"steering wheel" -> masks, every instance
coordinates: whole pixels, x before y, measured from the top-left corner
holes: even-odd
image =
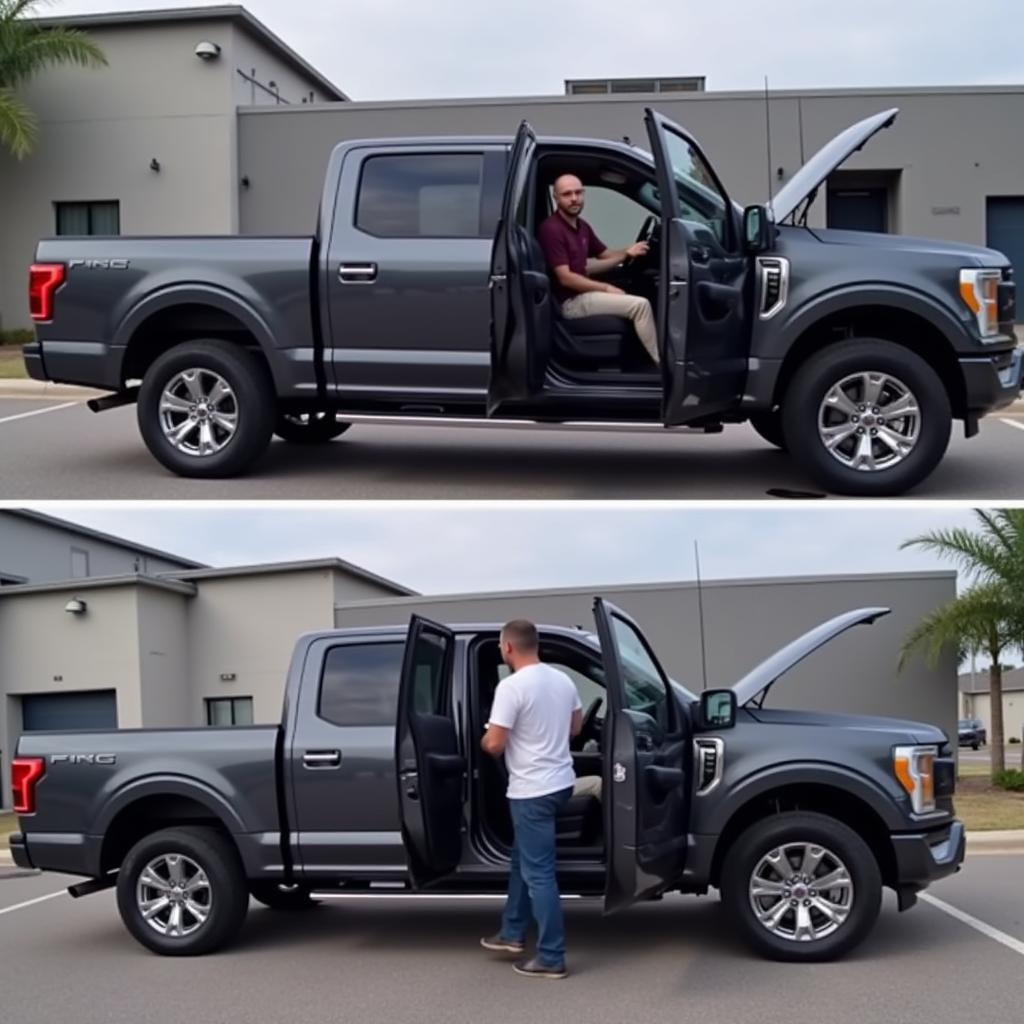
[[[593,731],[594,735],[593,738],[597,739],[598,736],[594,728],[598,712],[604,702],[604,698],[598,695],[592,702],[583,714],[581,728],[579,734],[574,738],[578,749],[582,749],[590,735]]]
[[[658,233],[659,218],[653,214],[646,217],[641,227],[636,240],[638,242],[645,242],[652,246]]]

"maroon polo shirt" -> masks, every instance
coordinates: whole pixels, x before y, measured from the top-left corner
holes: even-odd
[[[557,266],[568,265],[572,272],[587,277],[587,259],[600,256],[607,248],[596,235],[591,227],[580,217],[575,228],[557,211],[542,222],[537,233],[538,242],[543,250],[553,278],[553,290],[557,301],[561,303],[580,293],[564,288],[552,275]]]

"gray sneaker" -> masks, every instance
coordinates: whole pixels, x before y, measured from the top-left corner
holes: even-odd
[[[564,963],[557,966],[545,965],[536,957],[532,959],[518,962],[513,965],[513,969],[519,974],[530,977],[553,979],[564,979],[568,973]]]
[[[492,936],[480,939],[480,945],[484,948],[491,951],[522,954],[525,948],[523,940],[508,939],[498,933]]]

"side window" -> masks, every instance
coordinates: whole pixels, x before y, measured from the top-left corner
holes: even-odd
[[[334,724],[344,726],[392,726],[396,723],[398,694],[403,654],[403,643],[344,644],[330,649],[325,659],[321,680],[318,708],[318,716]]]
[[[643,205],[622,193],[603,186],[586,185],[585,206],[582,216],[593,228],[598,237],[611,248],[621,248],[635,241],[649,212]]]
[[[356,227],[371,235],[387,238],[465,238],[484,237],[481,224],[482,186],[484,160],[482,154],[454,153],[448,154],[390,155],[370,157],[363,163],[356,210]]]
[[[643,640],[631,625],[617,617],[613,616],[611,621],[619,657],[624,675],[626,705],[631,710],[645,714],[655,719],[664,730],[668,731],[671,727],[668,699],[668,685],[659,667],[650,654]]]
[[[711,169],[702,156],[687,140],[671,131],[667,131],[665,138],[668,158],[674,175],[683,219],[706,227],[722,247],[727,249],[730,243],[728,221],[728,200],[717,183]],[[652,186],[651,191],[656,195],[657,190]]]
[[[414,711],[423,714],[442,714],[444,709],[447,639],[429,632],[423,632],[418,639],[415,654],[413,682],[413,693]]]

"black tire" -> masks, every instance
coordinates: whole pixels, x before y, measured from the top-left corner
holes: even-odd
[[[875,923],[880,909],[882,881],[878,865],[870,848],[852,829],[830,816],[809,812],[788,812],[755,822],[736,839],[726,856],[721,875],[722,899],[735,924],[754,948],[769,959],[798,962],[827,961],[842,956],[863,941]],[[852,881],[853,903],[848,915],[835,931],[819,939],[800,941],[779,936],[762,925],[756,916],[748,888],[751,877],[761,858],[784,843],[818,843],[839,857],[846,866]]]
[[[940,462],[948,445],[953,421],[949,397],[939,376],[922,358],[906,348],[889,341],[865,338],[847,340],[828,347],[811,356],[796,372],[781,402],[783,435],[793,459],[820,485],[830,492],[863,496],[882,496],[903,494],[924,480]],[[869,371],[880,371],[898,378],[916,397],[920,411],[919,436],[911,452],[893,466],[868,472],[856,470],[842,463],[828,451],[818,434],[818,411],[829,390],[846,377]]]
[[[215,339],[184,342],[160,356],[145,374],[138,397],[137,418],[140,431],[149,451],[166,467],[180,476],[199,478],[223,478],[237,475],[247,470],[268,447],[275,422],[275,398],[273,384],[266,368],[254,354],[235,344]],[[160,420],[160,406],[162,393],[178,374],[191,369],[197,369],[217,374],[227,382],[233,392],[237,423],[234,434],[213,454],[191,454],[180,451],[165,437]]]
[[[229,839],[215,829],[191,826],[163,830],[144,837],[130,849],[118,873],[117,900],[120,915],[129,932],[144,946],[156,953],[172,956],[189,956],[206,954],[222,947],[234,937],[244,921],[248,908],[248,889],[241,861],[236,849]],[[136,895],[139,879],[146,866],[163,854],[185,856],[201,868],[209,882],[208,917],[192,934],[181,936],[162,935],[142,917]]]
[[[972,750],[977,751],[979,750],[979,744],[977,743],[973,743],[972,746]]]
[[[772,410],[752,413],[749,418],[749,422],[758,435],[770,444],[783,451],[789,451],[783,433],[780,410],[776,408]]]
[[[309,910],[319,905],[320,901],[313,898],[307,888],[300,886],[295,886],[288,888],[281,888],[275,883],[253,883],[250,887],[250,893],[254,899],[271,909],[285,911]]]
[[[309,413],[278,413],[273,433],[286,442],[303,445],[311,445],[327,443],[350,429],[351,423],[338,422],[333,412],[318,411]]]

